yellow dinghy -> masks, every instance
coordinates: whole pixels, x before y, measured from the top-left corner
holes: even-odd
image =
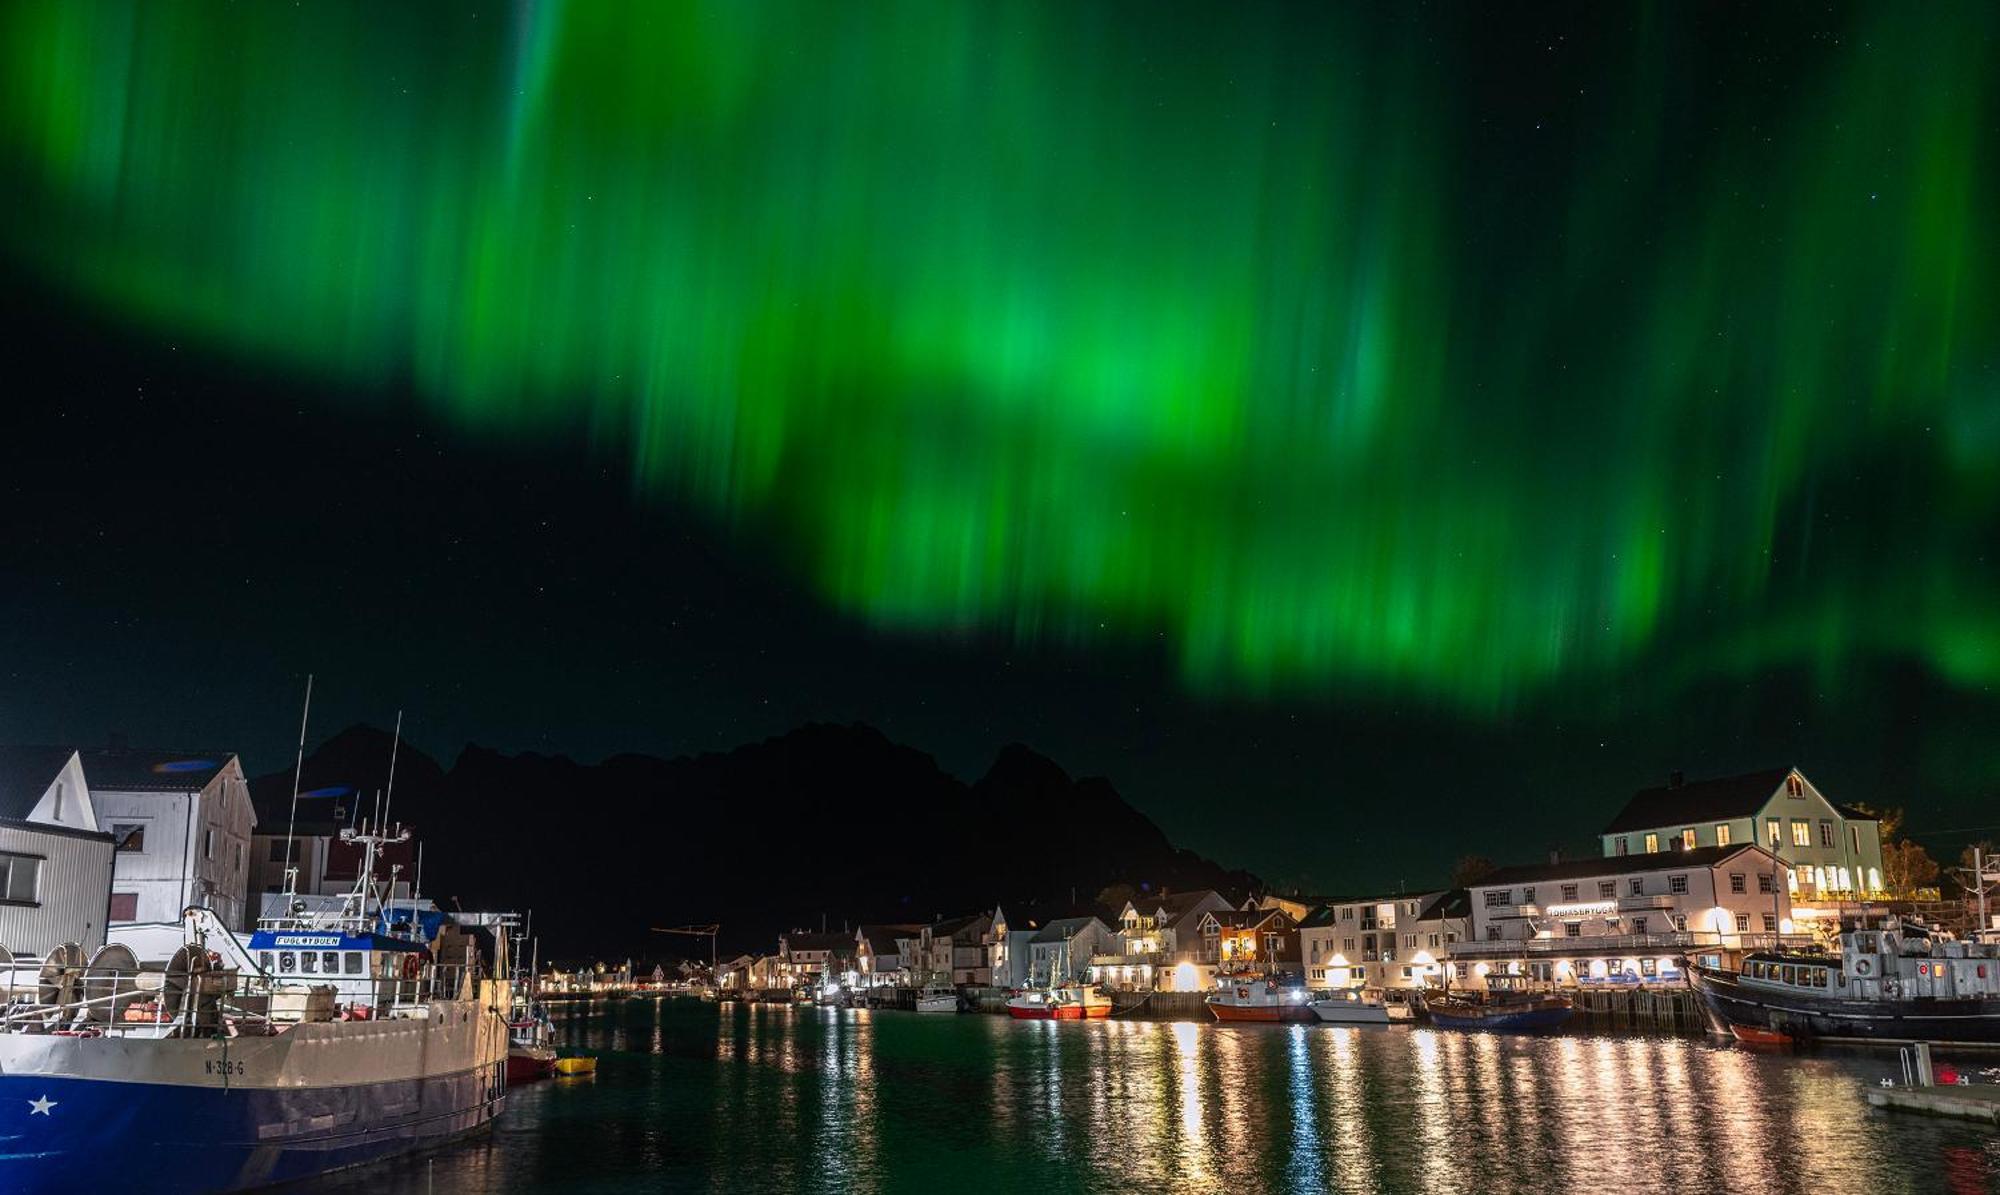
[[[554,1067],[556,1074],[563,1076],[574,1076],[595,1074],[597,1060],[593,1057],[576,1056],[558,1058],[555,1062]]]

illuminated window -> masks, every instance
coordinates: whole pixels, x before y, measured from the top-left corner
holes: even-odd
[[[1787,777],[1786,786],[1788,795],[1795,798],[1804,797],[1804,782],[1800,776],[1795,773]]]
[[[1729,878],[1730,891],[1735,894],[1742,894],[1746,892],[1746,877],[1744,873],[1730,873]]]
[[[1718,846],[1728,846],[1731,842],[1731,829],[1728,823],[1719,823],[1715,827],[1716,842]]]
[[[1654,833],[1649,833],[1644,836],[1644,843],[1645,853],[1652,854],[1658,852],[1658,835]]]
[[[1686,894],[1688,890],[1688,877],[1684,874],[1677,874],[1669,877],[1669,891],[1673,894]]]
[[[1696,846],[1696,832],[1694,828],[1688,827],[1681,832],[1681,844],[1683,850],[1693,850]]]
[[[1793,819],[1791,823],[1791,843],[1797,847],[1806,847],[1811,845],[1811,828],[1809,823],[1803,820]]]
[[[1879,869],[1871,867],[1868,871],[1868,887],[1871,892],[1879,892],[1881,889],[1881,875]]]
[[[1767,818],[1768,843],[1774,849],[1782,843],[1781,820],[1777,818]]]

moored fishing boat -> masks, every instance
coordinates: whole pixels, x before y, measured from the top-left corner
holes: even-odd
[[[1098,1019],[1109,1017],[1113,1002],[1094,985],[1073,985],[1048,989],[1028,989],[1018,992],[1007,1000],[1006,1006],[1010,1016],[1016,1019],[1041,1020]]]
[[[1308,1021],[1314,1019],[1314,1013],[1307,1005],[1307,993],[1303,987],[1282,985],[1271,979],[1221,976],[1216,990],[1205,998],[1206,1007],[1219,1022],[1255,1022]]]
[[[914,1008],[919,1012],[958,1012],[960,1008],[960,994],[956,988],[948,984],[934,982],[925,985],[917,994]]]
[[[1389,1005],[1378,996],[1371,998],[1360,989],[1341,989],[1330,992],[1308,1001],[1307,1008],[1320,1021],[1333,1024],[1388,1025],[1393,1019]]]
[[[2000,1043],[2000,948],[1991,943],[1959,941],[1945,933],[1888,917],[1875,929],[1856,924],[1842,930],[1840,953],[1754,952],[1745,956],[1737,971],[1696,965],[1689,975],[1715,1031],[1749,1043],[1764,1044],[1818,1040],[1866,1040]]]
[[[1572,1018],[1574,1012],[1570,997],[1556,993],[1490,992],[1483,998],[1467,994],[1426,994],[1423,999],[1424,1008],[1432,1024],[1440,1028],[1508,1032],[1528,1032],[1560,1028]]]
[[[32,1193],[145,1189],[154,1193],[234,1190],[289,1181],[393,1156],[484,1127],[500,1113],[504,1100],[510,992],[507,975],[504,919],[485,920],[477,932],[491,931],[490,955],[483,960],[472,927],[446,924],[433,937],[380,932],[373,866],[383,835],[343,833],[364,852],[357,885],[340,914],[324,920],[271,922],[253,935],[247,949],[204,908],[184,914],[185,943],[163,969],[143,969],[123,946],[106,946],[87,964],[73,945],[31,965],[8,964],[12,1000],[0,1014],[0,1104],[31,1109],[19,1122],[0,1126],[0,1171],[6,1190]]]

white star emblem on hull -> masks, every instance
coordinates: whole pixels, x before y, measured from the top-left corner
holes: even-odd
[[[40,1115],[49,1116],[53,1107],[58,1105],[59,1101],[51,1101],[45,1094],[38,1099],[27,1101],[31,1108],[30,1115]]]

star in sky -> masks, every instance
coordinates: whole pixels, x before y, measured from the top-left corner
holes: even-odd
[[[40,1098],[28,1101],[31,1107],[30,1115],[51,1115],[50,1110],[60,1102],[48,1099],[45,1093]]]

